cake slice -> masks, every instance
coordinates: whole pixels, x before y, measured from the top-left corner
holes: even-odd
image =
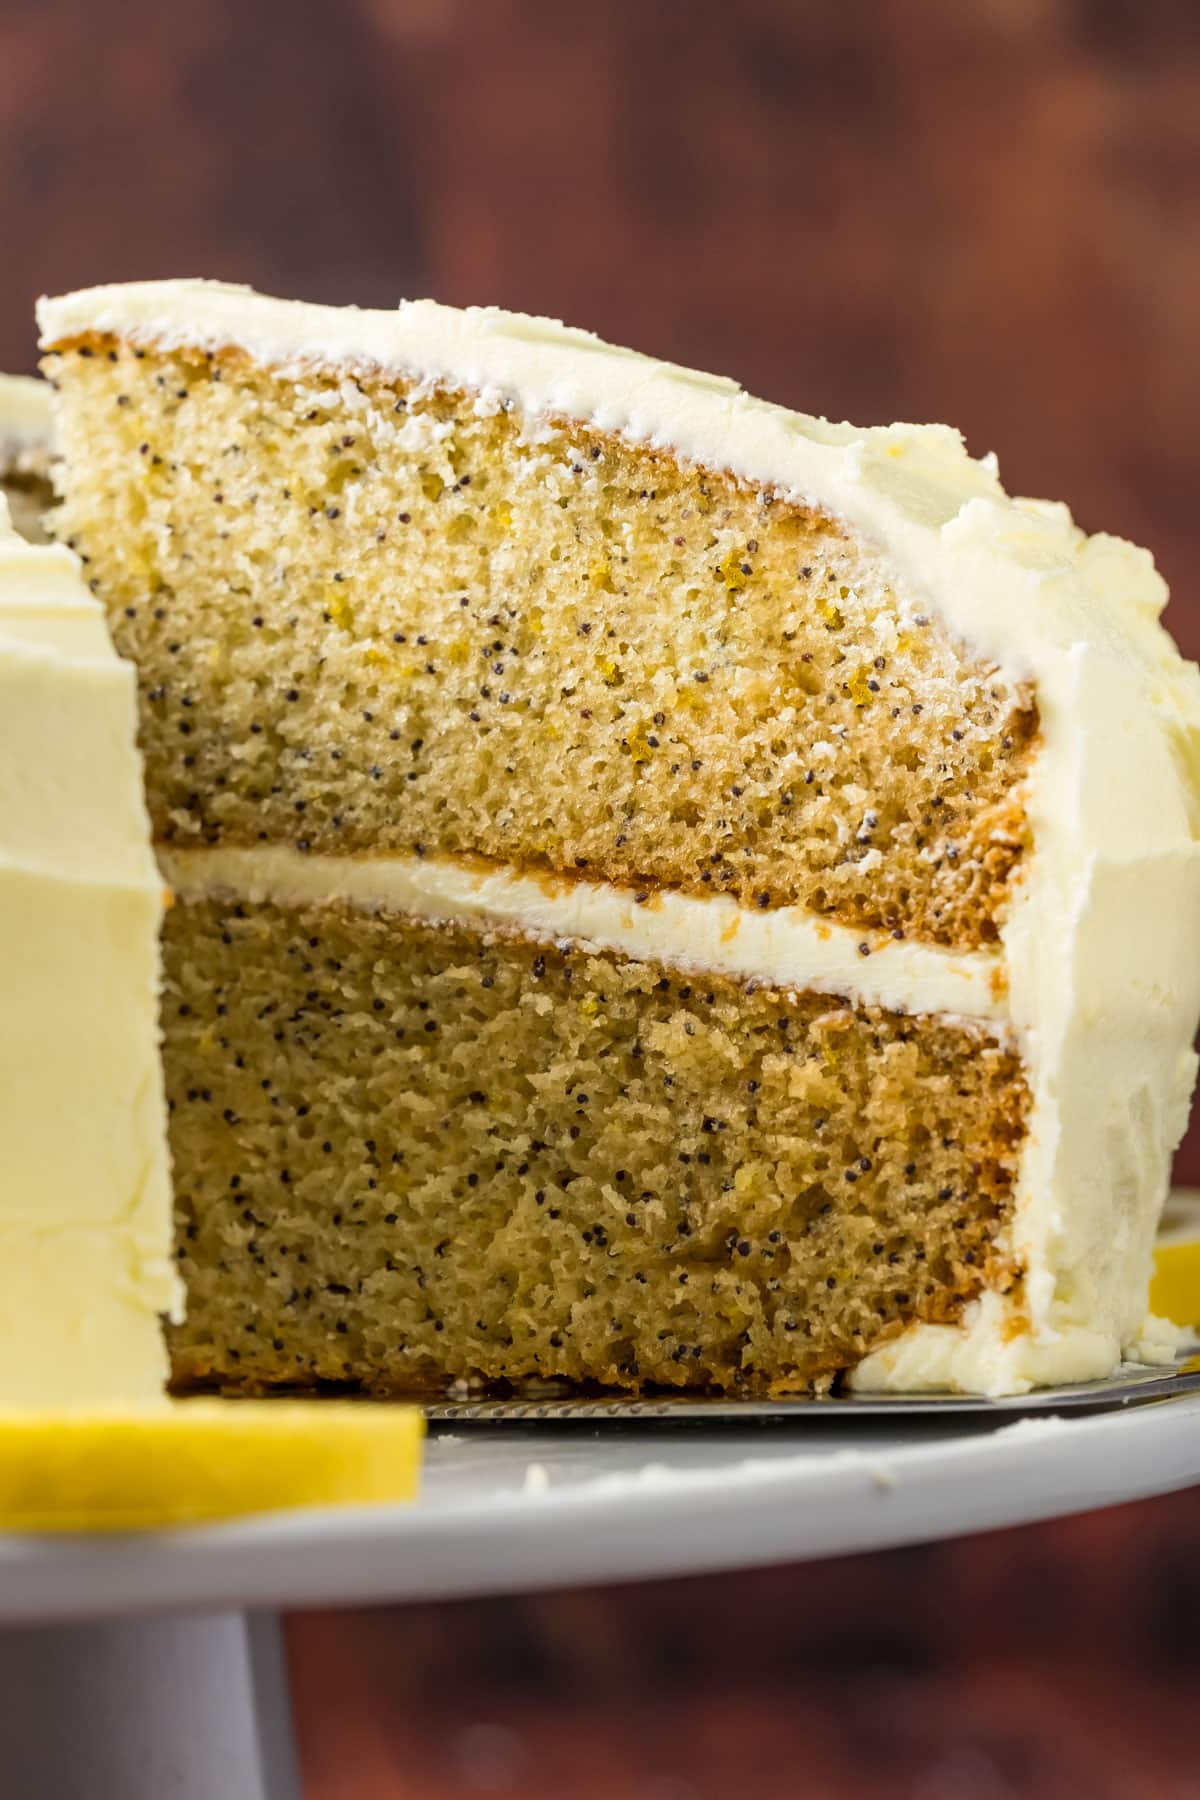
[[[0,1189],[0,1406],[55,1407],[161,1398],[167,1367],[158,1315],[175,1307],[179,1291],[171,1256],[171,1209],[157,1017],[162,886],[152,855],[135,740],[135,674],[113,652],[102,608],[84,589],[76,559],[63,548],[33,548],[16,537],[0,497]]]
[[[830,1383],[1000,1391],[1106,1373],[1142,1334],[1153,1234],[1196,1071],[1200,685],[1157,622],[1166,592],[1144,551],[1077,531],[1063,507],[1013,499],[947,428],[833,426],[751,400],[732,383],[659,364],[545,321],[418,302],[384,314],[303,306],[191,281],[98,289],[42,303],[41,322],[63,460],[56,530],[81,556],[122,651],[137,664],[149,807],[173,906],[166,919],[163,1019],[185,1319],[169,1336],[175,1382],[247,1390],[347,1382],[375,1392],[530,1377],[772,1393]]]

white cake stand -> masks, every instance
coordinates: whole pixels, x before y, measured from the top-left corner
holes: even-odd
[[[762,1422],[468,1424],[432,1428],[420,1501],[408,1507],[283,1514],[218,1527],[124,1538],[0,1538],[0,1763],[24,1800],[59,1800],[83,1791],[95,1800],[293,1800],[299,1794],[275,1608],[436,1598],[704,1572],[868,1550],[1012,1525],[1169,1492],[1200,1481],[1200,1393],[1192,1391],[1114,1411],[1015,1415],[1010,1411],[823,1415],[819,1409]]]

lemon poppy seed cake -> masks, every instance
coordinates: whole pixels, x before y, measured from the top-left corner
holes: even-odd
[[[54,531],[74,549],[138,678],[148,803],[172,906],[165,921],[162,1019],[185,1321],[168,1329],[175,1382],[249,1390],[348,1382],[376,1392],[533,1377],[768,1393],[829,1383],[999,1391],[1104,1373],[1143,1336],[1152,1237],[1196,1069],[1200,685],[1157,622],[1166,593],[1145,552],[1076,530],[1064,508],[1013,499],[947,428],[833,426],[749,399],[733,383],[662,365],[543,320],[416,302],[385,314],[305,306],[192,281],[91,290],[41,305],[62,462]]]

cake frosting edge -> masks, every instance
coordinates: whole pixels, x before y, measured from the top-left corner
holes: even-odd
[[[88,594],[69,550],[29,546],[13,530],[0,497],[0,693],[5,762],[19,775],[0,790],[0,937],[5,963],[5,1006],[0,1045],[4,1105],[0,1226],[5,1302],[0,1330],[0,1401],[18,1407],[164,1401],[167,1366],[159,1315],[177,1310],[181,1292],[171,1256],[171,1198],[158,1029],[159,949],[163,888],[152,855],[136,745],[134,673],[113,650],[101,606]]]

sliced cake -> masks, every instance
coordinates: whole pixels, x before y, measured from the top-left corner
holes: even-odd
[[[546,321],[417,302],[380,314],[288,304],[212,283],[163,283],[85,291],[41,306],[62,463],[55,530],[75,550],[137,675],[150,812],[173,905],[166,920],[163,1020],[185,1320],[169,1334],[175,1382],[247,1390],[347,1382],[375,1392],[531,1377],[764,1392],[858,1383],[995,1390],[1103,1374],[1142,1337],[1153,1233],[1193,1083],[1200,912],[1200,683],[1157,623],[1166,592],[1144,551],[1077,531],[1064,508],[1013,499],[947,428],[833,426],[751,400],[732,383],[659,364]]]

